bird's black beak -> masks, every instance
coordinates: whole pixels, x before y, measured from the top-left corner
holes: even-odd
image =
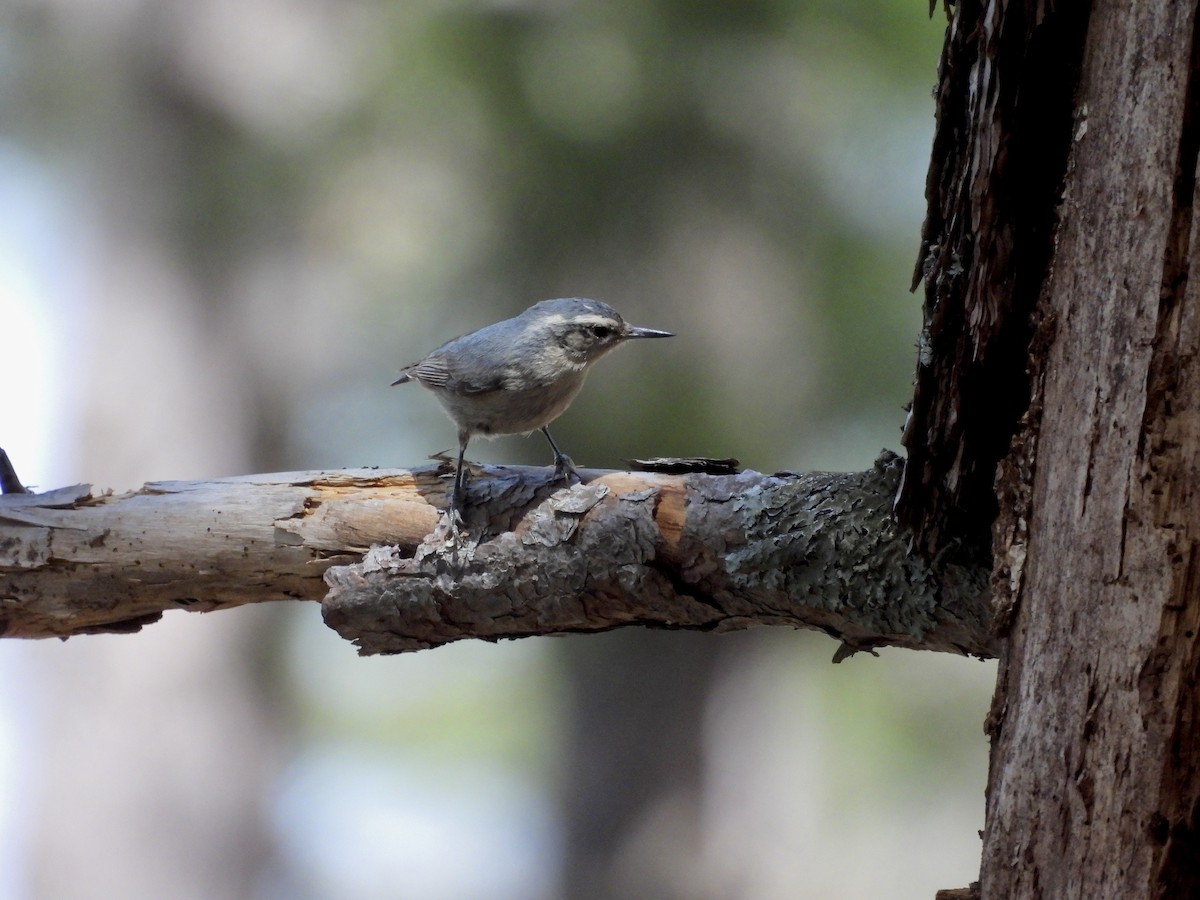
[[[625,339],[642,338],[662,338],[676,336],[672,333],[653,329],[634,326],[628,326],[624,335]]]

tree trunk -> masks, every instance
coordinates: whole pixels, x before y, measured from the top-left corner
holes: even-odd
[[[1195,3],[1121,1],[1093,5],[1076,107],[1076,136],[1064,193],[1053,271],[1039,305],[1034,409],[1041,412],[1015,451],[1023,460],[1006,471],[1034,471],[1028,503],[1028,546],[1010,530],[1001,555],[1026,561],[1012,570],[1015,611],[990,722],[994,741],[982,873],[983,897],[1200,897],[1200,673],[1200,307],[1189,271],[1200,255],[1193,219],[1200,131]],[[1027,511],[1009,507],[1001,522],[1010,523]]]
[[[915,529],[917,546],[932,558],[959,539],[972,541],[992,511],[993,591],[1004,648],[989,728],[993,741],[980,890],[987,897],[1200,897],[1200,596],[1200,504],[1192,486],[1200,482],[1200,320],[1189,271],[1200,253],[1192,225],[1200,124],[1196,2],[1047,4],[1038,0],[965,0],[955,5],[939,72],[938,115],[919,274],[926,282],[925,323],[913,410],[904,435],[910,458],[897,510]]]

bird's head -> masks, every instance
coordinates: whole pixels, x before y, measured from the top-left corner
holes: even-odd
[[[528,318],[527,328],[556,342],[569,357],[585,365],[595,361],[615,347],[630,339],[672,337],[673,333],[631,325],[626,322],[615,309],[599,301],[583,298],[568,298],[542,301],[529,308],[520,318]]]

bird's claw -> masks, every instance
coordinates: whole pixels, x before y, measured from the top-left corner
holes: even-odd
[[[578,482],[582,482],[583,478],[575,467],[571,459],[563,454],[557,454],[555,460],[554,481],[563,481],[569,483],[572,477]]]

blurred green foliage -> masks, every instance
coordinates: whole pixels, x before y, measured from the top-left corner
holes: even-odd
[[[336,336],[315,391],[271,385],[261,402],[283,412],[279,465],[411,462],[453,440],[420,392],[372,392],[395,368],[453,336],[550,296],[594,294],[638,321],[678,332],[672,346],[638,347],[607,363],[559,427],[565,446],[588,465],[618,465],[621,457],[676,454],[736,455],[754,468],[862,468],[882,445],[894,446],[911,380],[919,304],[906,292],[922,214],[922,179],[932,125],[930,94],[943,27],[910,2],[581,2],[185,4],[147,10],[101,5],[73,25],[55,21],[49,7],[27,2],[13,20],[42,41],[9,41],[0,49],[13,76],[3,108],[23,137],[84,169],[136,165],[139,192],[123,200],[155,219],[204,282],[216,309],[269,303],[251,285],[270,253],[286,254],[291,278],[273,287],[304,301],[278,307]],[[542,462],[542,448],[511,441],[476,451],[484,459]],[[433,437],[397,446],[381,414],[367,427],[353,421],[381,410]],[[313,423],[351,419],[333,433]]]

